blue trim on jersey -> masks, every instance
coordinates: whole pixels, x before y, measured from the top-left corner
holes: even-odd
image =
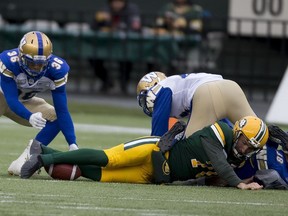
[[[57,119],[58,123],[60,129],[64,135],[69,145],[75,143],[76,145],[76,138],[75,131],[72,119],[68,110],[67,102],[67,98],[66,94],[65,85],[53,90],[52,92],[52,96],[55,109],[57,115]]]
[[[42,36],[40,32],[36,32],[36,34],[38,42],[38,55],[43,55],[43,43]]]
[[[172,90],[169,88],[162,88],[157,95],[156,98],[154,105],[152,119],[152,127],[151,136],[161,136],[166,132],[168,131],[169,121],[171,111],[172,101]]]

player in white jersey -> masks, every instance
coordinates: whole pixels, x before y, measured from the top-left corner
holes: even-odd
[[[238,84],[234,81],[225,79],[220,75],[205,73],[196,73],[176,75],[166,77],[164,73],[160,72],[150,72],[141,78],[137,86],[137,97],[139,104],[143,109],[144,113],[152,117],[152,128],[151,135],[156,136],[162,136],[168,130],[169,118],[174,117],[180,119],[188,117],[188,121],[185,133],[185,136],[188,137],[196,131],[218,120],[227,118],[234,124],[237,120],[247,116],[256,116],[254,112],[250,106],[244,93]]]
[[[31,142],[18,159],[12,162],[8,169],[9,174],[19,175],[21,167],[25,161],[29,156],[28,152],[32,141],[48,145],[60,131],[64,134],[70,150],[78,149],[76,139],[73,122],[67,107],[66,85],[68,77],[68,73],[70,68],[66,61],[58,56],[52,54],[52,44],[50,40],[44,33],[37,31],[33,31],[25,34],[21,40],[18,47],[10,50],[3,51],[0,55],[0,116],[4,115],[19,124],[26,126],[32,126],[41,130]],[[45,91],[51,91],[54,107],[41,98],[35,96],[36,94]]]

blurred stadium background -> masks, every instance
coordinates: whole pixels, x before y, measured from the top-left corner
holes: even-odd
[[[244,0],[239,6],[239,1],[233,0],[218,0],[216,5],[214,0],[196,0],[192,1],[205,9],[204,25],[202,32],[179,37],[173,37],[147,36],[146,28],[153,28],[157,13],[163,5],[170,1],[164,0],[150,1],[130,0],[139,6],[141,14],[143,29],[136,35],[123,34],[117,35],[99,35],[92,31],[89,26],[96,11],[105,4],[107,0],[85,0],[81,1],[73,0],[50,1],[38,0],[7,0],[0,3],[0,13],[2,17],[0,24],[0,50],[8,49],[17,46],[22,35],[29,30],[42,30],[52,39],[55,54],[67,59],[71,67],[69,91],[73,93],[94,95],[99,95],[99,81],[95,77],[88,59],[94,56],[107,60],[109,70],[116,80],[117,68],[113,62],[120,59],[131,60],[134,64],[127,94],[122,95],[127,97],[135,96],[135,86],[140,77],[152,69],[166,72],[168,75],[190,72],[197,72],[202,71],[221,74],[225,77],[237,81],[245,90],[249,99],[252,103],[256,101],[267,103],[271,102],[285,71],[288,61],[287,56],[288,52],[287,45],[287,0]],[[115,91],[110,94],[118,95],[117,86]]]

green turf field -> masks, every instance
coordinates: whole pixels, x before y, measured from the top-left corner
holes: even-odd
[[[29,181],[7,175],[7,168],[12,160],[16,159],[26,146],[29,140],[35,136],[38,130],[31,128],[26,128],[13,123],[2,117],[0,121],[1,150],[0,155],[0,215],[86,215],[161,215],[246,215],[260,216],[269,215],[287,215],[288,207],[288,192],[275,190],[243,191],[232,188],[228,188],[181,186],[167,186],[107,183],[94,182],[81,178],[75,181],[60,181],[52,180],[44,171],[38,176],[33,176]],[[150,125],[149,118],[144,116],[140,110],[118,109],[100,106],[72,105],[71,109],[77,132],[78,142],[81,147],[105,148],[142,135],[147,131]],[[61,133],[50,146],[60,150],[67,150],[67,146]],[[98,132],[102,125],[115,127],[103,127],[106,129]]]

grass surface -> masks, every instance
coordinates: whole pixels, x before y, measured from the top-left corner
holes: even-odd
[[[274,215],[286,215],[288,207],[288,191],[267,190],[255,191],[243,191],[232,188],[228,188],[181,186],[169,186],[105,183],[94,182],[81,178],[75,181],[60,181],[52,180],[43,169],[40,175],[34,176],[28,180],[23,180],[17,177],[7,175],[7,166],[20,155],[28,143],[28,140],[34,137],[38,131],[32,128],[26,128],[10,122],[2,117],[0,121],[1,150],[0,155],[0,215],[121,215],[222,215],[251,215],[255,216]],[[137,110],[125,110],[99,106],[73,105],[71,109],[73,118],[79,128],[83,124],[91,124],[146,128],[150,126],[149,119]],[[98,148],[107,148],[144,134],[119,133],[99,132],[91,130],[77,130],[78,143],[81,147]],[[49,147],[67,151],[67,145],[61,133]]]

